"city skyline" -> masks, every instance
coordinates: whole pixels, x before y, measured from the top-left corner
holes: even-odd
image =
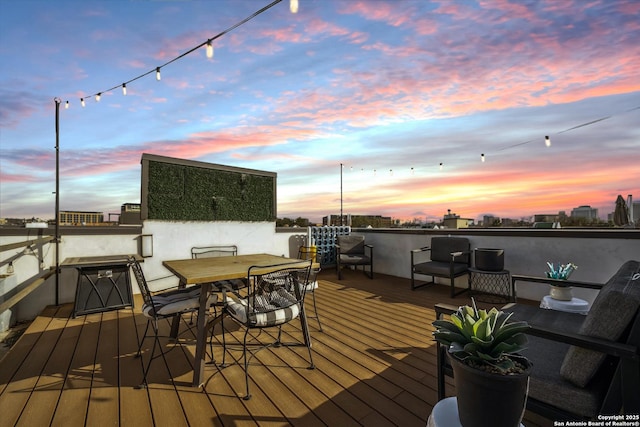
[[[301,1],[298,13],[292,14],[285,0],[214,41],[214,56],[208,59],[204,47],[174,62],[170,61],[252,15],[270,1],[114,2],[62,0],[56,3],[34,0],[27,2],[0,2],[0,217],[53,217],[55,181],[54,97],[60,98],[60,209],[118,212],[122,204],[140,202],[140,160],[142,152],[278,173],[278,217],[304,217],[318,223],[328,212],[339,212],[342,201],[344,213],[388,216],[404,220],[441,218],[449,209],[464,218],[481,219],[485,214],[515,219],[588,205],[598,209],[601,220],[614,210],[616,196],[640,195],[640,168],[636,165],[640,143],[640,48],[639,1],[538,1],[534,2],[418,1]],[[160,82],[152,70],[163,64]],[[124,95],[120,86],[133,78]]]

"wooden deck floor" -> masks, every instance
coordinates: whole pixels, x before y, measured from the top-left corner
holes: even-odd
[[[437,400],[435,347],[430,335],[434,318],[433,305],[438,302],[466,303],[470,300],[465,294],[451,301],[446,287],[438,286],[411,291],[408,280],[379,274],[371,281],[359,271],[346,271],[344,280],[337,282],[334,271],[324,271],[320,277],[320,287],[316,295],[324,332],[319,332],[314,319],[310,321],[316,370],[308,370],[306,347],[269,348],[258,353],[250,368],[252,400],[244,401],[244,375],[241,366],[233,364],[223,369],[211,364],[205,369],[206,386],[200,389],[191,388],[194,345],[177,347],[166,355],[170,373],[160,358],[152,364],[148,389],[136,389],[142,378],[142,358],[134,358],[146,321],[138,307],[71,318],[71,304],[48,308],[36,319],[0,363],[0,426],[95,426],[99,425],[174,426],[243,425],[424,426]],[[527,413],[524,424],[528,427],[552,425],[549,421]],[[299,323],[284,327],[289,339],[300,339]],[[213,346],[216,359],[221,359],[221,347]],[[240,351],[230,351],[229,356],[240,357]],[[152,340],[146,340],[145,348],[149,349]]]

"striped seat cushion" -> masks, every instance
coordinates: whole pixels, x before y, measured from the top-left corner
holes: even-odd
[[[199,308],[200,287],[191,287],[187,288],[174,290],[153,295],[151,303],[145,303],[142,308],[143,315],[151,318],[159,316],[167,316],[193,310]],[[209,296],[208,305],[214,304],[217,300],[217,295],[213,294]]]
[[[245,324],[257,327],[276,326],[287,322],[297,317],[300,313],[300,309],[294,296],[290,294],[283,289],[280,288],[272,292],[258,295],[254,299],[254,306],[252,310],[249,310],[249,305],[248,298],[228,301],[227,312],[239,322]]]
[[[247,287],[247,283],[246,279],[230,279],[228,280],[222,280],[210,283],[214,292],[233,291],[237,291]]]

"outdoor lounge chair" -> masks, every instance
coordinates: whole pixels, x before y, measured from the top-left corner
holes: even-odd
[[[342,280],[342,274],[341,270],[344,265],[363,266],[363,270],[366,274],[365,268],[368,264],[370,271],[369,278],[373,280],[373,246],[365,243],[365,236],[353,235],[340,235],[335,237],[337,242],[335,246],[336,252],[336,264],[338,279]]]
[[[524,304],[509,304],[502,309],[513,314],[511,321],[524,320],[532,327],[527,332],[529,340],[528,347],[523,353],[533,364],[526,409],[555,421],[596,419],[600,415],[630,414],[637,416],[640,412],[640,394],[637,389],[640,382],[640,261],[627,261],[601,289],[587,315],[550,310]],[[437,343],[438,385],[438,400],[445,398],[445,375],[453,375],[446,357],[446,349]],[[453,312],[458,308],[448,305],[436,304],[436,318]],[[582,282],[571,283],[577,287]]]
[[[456,292],[455,287],[455,278],[464,275],[468,275],[471,264],[470,247],[470,243],[467,238],[455,237],[432,237],[430,246],[417,249],[411,251],[411,289],[414,290],[423,286],[435,284],[435,278],[437,277],[450,279],[451,293],[452,299],[457,295],[470,289],[469,284],[466,289]],[[431,276],[431,281],[420,284],[416,284],[415,275],[422,275]],[[424,253],[430,253],[430,260],[424,261]]]

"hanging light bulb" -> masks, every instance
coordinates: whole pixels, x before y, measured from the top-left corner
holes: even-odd
[[[101,98],[101,93],[97,93],[95,98],[97,103],[98,102],[99,102]]]
[[[68,109],[70,105],[69,101],[67,100],[65,103],[65,109]]]
[[[391,169],[389,170],[390,176],[393,176],[393,170]]]
[[[84,107],[85,107],[85,103],[84,98],[81,98],[81,106]]]
[[[545,136],[545,144],[548,148],[549,147],[551,146],[551,142],[549,136]]]
[[[481,161],[484,162],[485,162],[485,156],[483,152],[481,155]]]
[[[439,163],[439,170],[442,170],[443,168],[443,163],[441,163],[443,162]]]
[[[210,59],[213,58],[214,54],[214,49],[211,40],[209,40],[206,45],[206,57]]]
[[[13,262],[9,262],[8,266],[7,267],[7,274],[14,274],[14,269]]]
[[[297,13],[299,8],[299,1],[297,0],[290,0],[290,9],[291,13]]]
[[[411,167],[410,170],[411,175],[414,175],[414,167]]]
[[[161,79],[160,67],[156,67],[156,78],[159,82]]]
[[[122,92],[125,97],[127,94],[127,90],[126,83],[123,83],[122,86]]]

